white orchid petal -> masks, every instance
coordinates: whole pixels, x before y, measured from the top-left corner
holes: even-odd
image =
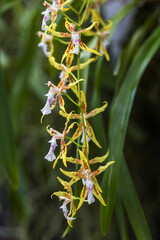
[[[55,146],[54,146],[51,144],[48,154],[45,156],[45,159],[52,162],[52,161],[56,159],[55,153],[54,155]]]

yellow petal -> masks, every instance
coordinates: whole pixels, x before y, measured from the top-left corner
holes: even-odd
[[[71,178],[74,178],[76,176],[77,172],[69,172],[64,170],[60,168],[60,171],[65,175]]]
[[[67,30],[71,33],[72,33],[71,26],[74,24],[70,22],[69,22],[67,18],[66,18],[65,22],[65,26]]]
[[[76,122],[74,122],[68,127],[67,134],[68,134],[72,128],[73,128],[75,124],[79,126],[80,125]]]
[[[107,61],[110,61],[110,58],[108,53],[103,44],[103,41],[101,39],[100,45],[100,49],[103,53]]]
[[[100,185],[99,185],[97,180],[96,177],[92,177],[92,180],[96,187],[99,191],[100,192],[102,193],[102,189],[101,189]]]
[[[58,180],[64,187],[69,193],[72,193],[72,191],[71,187],[68,182],[65,181],[58,177],[57,178]],[[69,194],[68,193],[68,195],[69,195]],[[69,196],[69,198],[70,198],[70,197]]]
[[[63,162],[64,166],[67,167],[66,157],[67,151],[67,147],[64,141],[64,139],[62,139],[61,142],[61,155]]]
[[[99,114],[99,113],[104,111],[108,105],[109,104],[105,101],[103,106],[99,108],[97,108],[93,110],[87,114],[86,115],[86,119],[87,119],[96,115]]]
[[[94,184],[92,191],[92,192],[96,198],[100,201],[102,205],[106,206],[106,203],[105,203],[103,198],[102,197],[100,193]]]
[[[85,95],[83,91],[80,92],[81,96],[81,101],[82,107],[81,105],[82,109],[82,111],[85,115],[87,108],[86,98]]]
[[[106,25],[106,23],[104,27],[103,26],[103,31],[107,31],[111,29],[112,27],[112,21],[110,20],[108,20],[108,23],[110,24]]]
[[[81,33],[85,33],[89,31],[96,25],[98,25],[98,22],[95,22],[87,28],[83,29],[77,32],[80,34]]]
[[[83,167],[84,170],[87,171],[85,170],[90,170],[89,164],[87,159],[84,154],[80,149],[79,151],[81,163]]]
[[[71,89],[73,92],[77,97],[79,100],[79,94],[78,89],[76,85],[74,85],[74,87],[73,85]],[[69,83],[71,83],[75,82],[73,78],[70,76],[69,77]]]
[[[91,11],[92,15],[92,20],[99,23],[103,26],[105,26],[105,23],[102,19],[98,12],[92,9]]]
[[[47,26],[46,25],[46,29],[50,32],[51,32],[52,35],[58,37],[62,38],[65,37],[71,37],[71,34],[68,33],[58,32],[52,29],[51,27]]]
[[[77,139],[77,138],[81,136],[82,132],[82,121],[79,125],[79,126],[76,130],[72,137],[72,139],[73,141]],[[71,144],[69,142],[68,141],[67,145]]]
[[[71,157],[66,157],[66,161],[74,164],[81,164],[81,161],[79,159]]]
[[[89,48],[80,40],[79,41],[80,48],[84,51],[90,52],[96,54],[100,56],[102,56],[100,53],[93,49]]]
[[[93,159],[89,160],[89,162],[90,164],[101,163],[107,158],[109,154],[109,149],[105,155],[101,157],[97,157]]]
[[[85,184],[81,192],[80,196],[80,200],[78,205],[77,210],[81,207],[87,195],[87,191],[86,186]]]
[[[54,169],[59,159],[61,154],[59,154],[59,155],[56,159],[53,164],[53,169]]]
[[[58,96],[59,100],[59,105],[62,110],[65,111],[64,106],[65,105],[64,100],[61,95]]]
[[[71,2],[73,0],[68,0],[66,1],[60,5],[62,7],[61,11],[62,9],[64,11],[63,7]]]
[[[100,174],[108,168],[108,167],[114,163],[115,163],[115,161],[111,161],[109,162],[104,166],[100,166],[98,169],[91,173],[91,177],[96,176]]]
[[[74,47],[72,39],[71,40],[67,48],[62,57],[61,61],[62,63],[65,58],[66,57],[71,54],[72,54]]]
[[[49,59],[49,61],[51,65],[52,66],[57,69],[63,71],[64,70],[61,64],[57,63],[55,59],[55,57],[51,56]]]
[[[62,191],[57,191],[59,192],[54,192],[51,196],[52,199],[54,194],[56,196],[58,197],[62,197],[60,196],[64,197],[68,197],[65,195],[69,195],[67,193]]]
[[[66,62],[66,66],[68,69],[71,65],[74,58],[74,54],[72,53],[68,55],[67,54]]]
[[[70,83],[67,85],[63,87],[63,90],[72,88],[72,87],[82,81],[86,81],[84,79],[80,79],[80,80],[75,81],[77,82]]]
[[[101,147],[95,136],[94,132],[91,126],[87,120],[87,125],[86,130],[89,137],[89,139],[90,137],[92,141],[100,148],[101,148]]]

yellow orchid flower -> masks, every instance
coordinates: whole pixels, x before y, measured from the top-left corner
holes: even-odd
[[[89,164],[91,164],[102,163],[105,159],[106,161],[106,157],[107,158],[109,154],[109,149],[106,154],[104,156],[98,157],[93,158],[89,160]],[[66,157],[66,161],[74,164],[81,164],[81,160],[77,158],[70,157]]]
[[[84,201],[88,194],[88,204],[90,204],[95,201],[94,196],[105,206],[107,206],[106,205],[101,195],[102,190],[101,189],[97,181],[96,176],[100,174],[104,171],[111,165],[115,162],[113,161],[111,161],[106,164],[107,165],[101,166],[96,170],[92,172],[91,171],[88,160],[87,159],[83,152],[79,150],[80,155],[81,165],[82,165],[78,172],[70,172],[60,169],[63,174],[71,178],[69,185],[71,185],[81,179],[82,179],[83,185],[84,185],[82,189],[80,197],[80,201],[78,205],[77,210],[81,207]]]
[[[98,108],[95,109],[88,113],[86,113],[87,107],[86,99],[83,91],[81,91],[81,95],[82,111],[85,119],[86,127],[86,131],[88,136],[97,146],[101,148],[101,147],[96,138],[93,130],[91,126],[87,120],[87,119],[92,117],[103,111],[104,111],[108,104],[107,102],[104,102],[104,105],[102,107]],[[83,126],[82,121],[81,121],[78,128],[77,129],[75,133],[72,137],[72,140],[76,140],[79,136],[80,137],[83,132]],[[82,115],[80,114],[76,114],[72,113],[70,114],[70,119],[78,119],[82,120]],[[69,115],[66,112],[67,111],[62,111],[58,112],[64,117],[67,117]]]
[[[46,130],[52,137],[52,139],[48,142],[51,143],[50,149],[48,153],[45,157],[48,161],[52,161],[55,160],[53,166],[54,169],[56,165],[60,157],[61,159],[62,157],[63,163],[67,168],[66,154],[67,156],[67,147],[65,142],[65,138],[68,133],[69,135],[70,129],[74,127],[75,124],[77,124],[76,122],[72,123],[68,128],[68,123],[70,119],[68,118],[65,124],[65,127],[62,133],[61,133],[56,130],[52,128],[49,128],[49,126],[47,126]],[[57,155],[57,159],[55,155],[54,156],[54,151],[57,145],[56,140],[60,140],[60,152],[58,156]],[[69,145],[68,143],[67,145]]]
[[[74,217],[76,214],[76,208],[73,201],[75,198],[72,193],[72,190],[70,185],[65,181],[58,177],[57,178],[59,181],[64,187],[67,191],[68,192],[62,191],[54,192],[51,197],[52,199],[53,195],[54,195],[60,198],[58,199],[64,201],[61,207],[60,208],[62,209],[64,217],[66,218],[69,225],[70,226],[72,227],[71,222],[71,221],[75,219]],[[67,206],[65,205],[70,204],[70,211],[68,211]]]
[[[57,17],[57,14],[59,10],[64,11],[66,11],[70,9],[68,8],[64,8],[65,6],[66,5],[72,1],[73,0],[68,0],[65,2],[62,0],[52,0],[52,4],[51,4],[46,1],[45,0],[43,4],[46,8],[46,10],[42,12],[42,15],[44,15],[42,22],[42,24],[41,28],[44,32],[45,31],[47,26],[47,22],[50,18],[51,20],[51,22],[54,23]]]
[[[67,18],[65,21],[65,26],[68,31],[69,32],[58,32],[53,29],[52,30],[52,25],[48,26],[50,27],[46,27],[49,32],[51,32],[52,35],[57,37],[64,38],[64,37],[71,38],[71,40],[64,54],[63,54],[61,62],[63,62],[64,59],[71,54],[78,54],[79,52],[79,48],[80,48],[84,51],[90,52],[101,56],[101,54],[95,50],[87,47],[80,39],[79,36],[81,33],[85,33],[91,30],[97,23],[95,22],[90,26],[87,28],[83,29],[79,31],[75,31],[75,27],[76,27],[74,24],[69,22]]]
[[[110,59],[109,55],[106,49],[108,45],[108,37],[110,33],[110,31],[112,27],[112,21],[108,20],[108,24],[105,23],[101,17],[98,12],[92,9],[91,8],[92,20],[94,23],[95,21],[99,23],[100,24],[96,25],[95,26],[96,31],[90,31],[84,34],[87,36],[97,36],[99,37],[96,45],[104,55],[107,61],[111,60]],[[103,26],[102,27],[100,30],[99,25]]]
[[[42,114],[41,123],[44,116],[45,115],[47,115],[51,113],[51,109],[52,111],[55,107],[58,99],[59,103],[59,105],[62,110],[65,111],[64,104],[65,106],[65,103],[62,96],[63,91],[69,89],[73,87],[81,81],[85,81],[82,79],[78,80],[75,82],[70,83],[66,85],[65,84],[66,75],[64,75],[62,79],[59,83],[58,86],[56,86],[52,83],[49,80],[48,85],[49,89],[50,88],[47,94],[46,93],[47,99],[45,106],[41,109]]]

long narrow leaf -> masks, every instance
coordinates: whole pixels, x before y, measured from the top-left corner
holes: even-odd
[[[150,240],[152,239],[151,236],[142,208],[135,189],[131,178],[124,158],[122,158],[121,176],[120,181],[120,192],[121,198],[125,207],[130,221],[134,231],[137,239],[140,240]],[[127,178],[127,182],[126,180]]]
[[[148,64],[160,46],[160,40],[159,36],[160,32],[160,26],[158,26],[151,35],[150,35],[137,54],[131,66],[128,71],[125,79],[112,107],[110,118],[109,134],[110,144],[110,155],[109,160],[113,160],[117,163],[108,171],[104,175],[102,185],[103,195],[105,200],[107,204],[107,207],[101,207],[101,227],[103,234],[106,234],[108,231],[112,217],[115,201],[116,195],[119,179],[119,175],[121,163],[121,156],[123,149],[126,132],[129,118],[135,95],[139,82]]]
[[[8,101],[7,97],[4,83],[2,77],[1,68],[0,71],[0,164],[4,169],[10,183],[15,190],[18,186],[18,163],[16,157],[15,145],[13,133],[12,124],[10,114],[10,110],[8,105]]]
[[[123,240],[128,240],[129,238],[128,239],[128,234],[126,224],[124,212],[124,209],[123,208],[121,199],[120,194],[116,194],[118,195],[117,198],[115,208],[116,217],[118,221],[119,227],[121,238]]]

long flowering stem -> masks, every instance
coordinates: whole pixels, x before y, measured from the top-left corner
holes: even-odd
[[[90,140],[100,148],[102,147],[97,140],[93,129],[88,120],[89,118],[93,117],[97,114],[103,112],[108,105],[106,100],[101,107],[94,109],[89,112],[87,110],[87,106],[86,97],[81,84],[81,80],[85,82],[85,79],[80,79],[80,70],[84,68],[89,64],[96,61],[100,55],[99,51],[103,52],[106,58],[109,59],[109,56],[105,48],[107,39],[103,40],[107,36],[111,27],[111,21],[106,25],[101,18],[97,9],[99,8],[92,9],[98,4],[99,5],[101,1],[97,0],[91,2],[91,0],[84,0],[79,10],[79,11],[70,5],[72,0],[61,1],[53,0],[51,4],[44,0],[44,5],[47,9],[41,13],[45,16],[43,16],[41,31],[38,33],[42,41],[37,45],[41,47],[50,64],[55,68],[60,71],[59,77],[60,79],[58,85],[56,85],[50,81],[48,81],[48,92],[45,94],[46,98],[46,105],[41,109],[42,115],[41,120],[46,115],[53,113],[57,104],[59,108],[59,114],[66,119],[63,130],[59,132],[56,128],[53,128],[48,125],[46,129],[51,138],[49,141],[50,145],[48,154],[44,158],[50,162],[53,162],[53,169],[56,166],[58,161],[62,161],[66,169],[68,169],[67,162],[69,162],[76,165],[75,172],[69,172],[60,168],[60,171],[65,175],[72,179],[68,182],[57,177],[57,178],[64,188],[63,191],[54,192],[51,197],[56,196],[64,203],[60,207],[69,227],[65,234],[70,230],[74,223],[76,215],[76,211],[81,207],[84,202],[93,203],[95,200],[95,196],[104,206],[106,205],[101,194],[101,188],[97,181],[95,176],[103,172],[113,161],[92,171],[91,165],[95,163],[101,163],[107,158],[108,153],[101,157],[96,157],[90,160],[89,159],[89,142]],[[67,45],[66,49],[61,58],[61,62],[57,61],[55,51],[54,40],[59,41],[60,44]],[[94,49],[89,48],[81,39],[81,34],[85,34],[92,37],[98,36]],[[66,32],[56,31],[57,25],[57,20],[58,14],[64,15],[64,17]],[[85,62],[81,63],[80,58],[81,51],[93,53],[95,56],[89,59]],[[74,105],[78,108],[67,114],[66,107],[67,103],[65,96],[69,99],[70,106]],[[76,157],[72,155],[68,146],[75,143],[76,147]],[[70,10],[76,14],[77,21],[72,19],[65,13]],[[81,26],[91,18],[94,22],[85,28]],[[76,100],[73,99],[66,90],[71,89],[75,95]],[[60,144],[60,153],[56,156],[54,152],[58,144]],[[102,25],[102,29],[100,31],[97,21]],[[74,194],[72,191],[72,185],[75,183]],[[63,38],[71,39],[69,41],[62,40]],[[66,79],[70,80],[68,84],[66,84]],[[77,58],[77,64],[75,64],[75,58]],[[76,74],[72,73],[77,70]],[[51,22],[50,26],[47,24]]]

